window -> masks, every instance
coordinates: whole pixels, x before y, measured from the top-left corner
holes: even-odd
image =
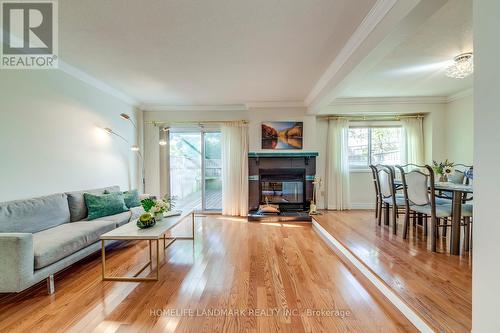
[[[403,163],[403,134],[402,127],[398,126],[386,127],[353,127],[349,128],[348,137],[348,144],[349,164],[351,169],[365,169],[371,164],[386,164],[393,165]]]

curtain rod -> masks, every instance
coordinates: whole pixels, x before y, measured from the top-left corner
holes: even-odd
[[[333,120],[337,120],[341,119],[355,121],[388,121],[392,120],[411,119],[423,119],[424,115],[419,114],[417,115],[390,115],[382,116],[384,115],[376,116],[365,116],[367,115],[359,116],[340,116],[342,115],[337,116],[333,115],[334,116],[327,116],[319,117],[320,119]]]
[[[170,125],[200,125],[198,126],[213,124],[219,124],[238,123],[247,124],[250,122],[246,120],[236,120],[234,121],[146,121],[143,123],[148,124],[152,124],[153,126]]]

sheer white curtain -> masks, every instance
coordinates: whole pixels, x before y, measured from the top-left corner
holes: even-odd
[[[405,141],[406,155],[407,163],[410,163],[420,165],[424,164],[424,152],[423,129],[423,121],[420,117],[418,118],[407,118],[401,119],[405,134]]]
[[[348,120],[341,119],[329,120],[327,144],[326,187],[327,185],[327,209],[343,210],[350,209],[350,189],[349,172],[348,149],[347,141],[348,139]]]
[[[222,125],[221,129],[222,141],[222,212],[224,215],[239,216],[247,216],[248,212],[248,153],[249,149],[248,136],[248,129],[247,125],[241,122],[230,122]]]

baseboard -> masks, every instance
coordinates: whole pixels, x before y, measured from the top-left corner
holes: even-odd
[[[351,209],[369,210],[373,210],[375,209],[375,205],[372,203],[351,203]]]
[[[342,253],[345,257],[359,272],[365,276],[372,285],[383,295],[421,332],[434,332],[421,317],[402,300],[390,287],[356,256],[340,242],[324,229],[313,217],[312,223],[315,230],[332,246]]]
[[[375,205],[372,203],[351,203],[350,206],[351,208],[349,209],[358,210],[373,210],[375,209]],[[336,210],[336,208],[335,207],[327,208],[322,208],[318,207],[318,210],[323,210],[321,209],[330,210]]]

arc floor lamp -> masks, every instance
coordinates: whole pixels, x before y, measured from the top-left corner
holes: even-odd
[[[128,146],[130,146],[130,150],[136,153],[140,160],[141,168],[142,189],[142,193],[145,193],[145,174],[144,159],[142,154],[138,145],[134,144],[135,145],[131,145],[129,141],[125,138],[119,134],[108,127],[104,128],[104,130],[108,133],[112,135],[114,135],[122,140],[127,143]],[[136,125],[130,117],[130,116],[124,113],[120,114],[120,116],[122,119],[130,121],[137,133],[137,127]]]

